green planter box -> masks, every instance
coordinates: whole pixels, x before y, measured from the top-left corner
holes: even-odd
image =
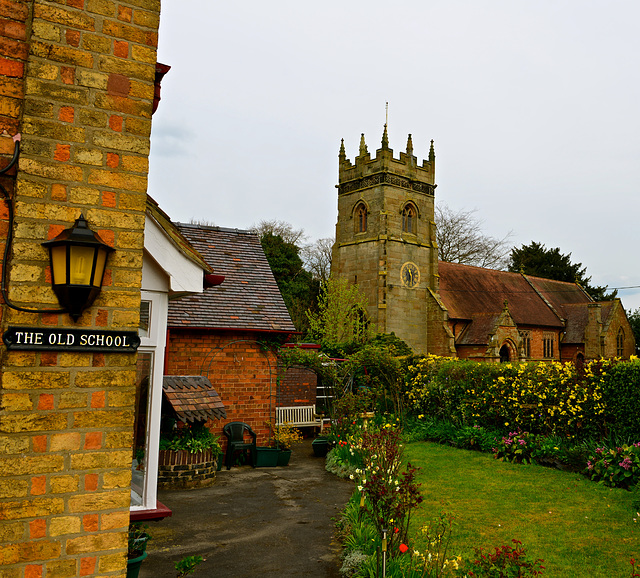
[[[278,457],[280,450],[276,448],[262,447],[257,447],[256,467],[276,467],[278,464]]]
[[[329,441],[325,438],[316,438],[312,443],[312,447],[315,457],[324,457],[327,455],[329,448]]]
[[[289,462],[292,452],[292,450],[288,449],[290,450],[280,450],[278,456],[277,462],[277,466],[288,466]]]

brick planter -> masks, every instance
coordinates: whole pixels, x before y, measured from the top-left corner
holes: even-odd
[[[161,450],[159,454],[158,487],[164,489],[182,489],[206,487],[214,484],[218,458],[211,450],[195,453],[191,453],[187,451]]]

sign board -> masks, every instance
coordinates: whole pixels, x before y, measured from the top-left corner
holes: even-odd
[[[38,327],[10,327],[3,335],[3,340],[8,350],[72,351],[81,352],[126,353],[135,353],[140,345],[140,339],[136,331],[112,331],[88,329],[44,328]]]

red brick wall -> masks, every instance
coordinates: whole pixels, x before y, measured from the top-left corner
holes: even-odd
[[[232,421],[242,421],[249,424],[258,435],[258,445],[266,445],[269,437],[269,429],[264,422],[274,422],[277,394],[277,358],[272,352],[264,350],[257,340],[261,335],[249,332],[242,333],[222,332],[216,333],[199,330],[170,329],[167,347],[165,375],[203,375],[208,377],[224,403],[228,419],[223,422],[219,421],[211,424],[214,433],[222,435],[223,424]]]
[[[281,367],[277,395],[277,406],[283,407],[312,405],[316,405],[317,376],[315,372],[303,367],[290,367],[284,374]]]

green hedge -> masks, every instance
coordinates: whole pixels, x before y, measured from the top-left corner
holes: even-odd
[[[427,415],[465,425],[475,425],[498,430],[514,430],[518,428],[534,433],[582,438],[614,435],[632,438],[640,437],[640,361],[634,357],[631,361],[599,360],[587,363],[581,371],[569,362],[488,364],[450,358],[429,356],[415,359],[408,369],[405,383],[404,396],[405,406],[416,416]]]

